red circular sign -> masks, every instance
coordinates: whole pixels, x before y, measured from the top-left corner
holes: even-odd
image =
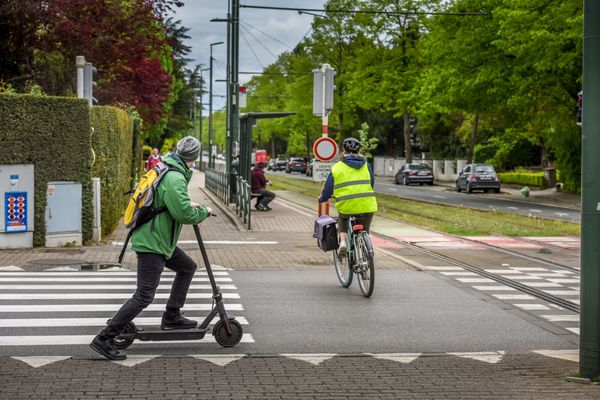
[[[322,137],[315,141],[313,148],[313,152],[317,158],[321,161],[326,162],[330,161],[336,156],[338,151],[337,144],[334,140],[328,137]]]

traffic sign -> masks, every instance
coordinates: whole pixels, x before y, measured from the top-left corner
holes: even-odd
[[[321,137],[314,142],[313,148],[313,152],[317,159],[321,161],[326,162],[330,161],[336,156],[338,151],[337,144],[334,140],[328,137]]]

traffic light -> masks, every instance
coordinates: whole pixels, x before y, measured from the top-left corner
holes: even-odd
[[[98,100],[93,96],[93,92],[97,85],[94,79],[97,79],[97,70],[91,62],[86,62],[83,69],[83,83],[84,81],[83,90],[83,97],[87,99],[90,106],[98,104]]]
[[[335,84],[334,86],[334,79],[336,72],[330,65],[324,64],[321,69],[312,70],[314,79],[313,90],[313,115],[322,116],[324,107],[326,113],[333,109]]]

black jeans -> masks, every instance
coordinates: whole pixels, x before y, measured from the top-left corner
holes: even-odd
[[[137,253],[138,260],[137,279],[137,288],[132,298],[123,305],[112,318],[108,324],[100,333],[101,337],[107,339],[116,337],[124,328],[131,321],[148,306],[152,303],[165,266],[176,273],[166,307],[166,315],[171,316],[178,316],[186,300],[188,290],[197,267],[196,263],[177,246],[172,256],[168,261],[163,255],[152,253]]]
[[[349,226],[349,219],[353,216],[357,217],[355,224],[363,225],[363,229],[369,233],[371,223],[374,215],[374,213],[364,213],[362,214],[338,214],[338,226],[339,232],[348,232]]]
[[[267,206],[276,196],[274,193],[268,190],[264,189],[259,189],[253,192],[260,195],[257,199],[257,205],[262,204],[263,206]]]

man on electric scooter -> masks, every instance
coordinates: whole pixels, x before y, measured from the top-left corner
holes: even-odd
[[[187,188],[193,173],[191,166],[197,160],[200,150],[200,143],[195,137],[187,136],[180,140],[177,144],[175,153],[165,158],[164,163],[169,166],[170,170],[161,181],[155,193],[153,207],[166,207],[167,211],[158,214],[149,222],[139,227],[132,233],[132,248],[137,254],[137,288],[132,298],[123,305],[89,345],[95,351],[110,360],[126,360],[126,355],[120,352],[114,345],[114,338],[144,309],[152,303],[164,266],[176,272],[165,312],[162,316],[161,329],[188,329],[196,327],[197,322],[183,317],[181,310],[185,302],[188,290],[197,267],[196,263],[182,250],[176,246],[183,224],[198,224],[208,217],[212,212],[211,208],[193,203],[190,199]]]

